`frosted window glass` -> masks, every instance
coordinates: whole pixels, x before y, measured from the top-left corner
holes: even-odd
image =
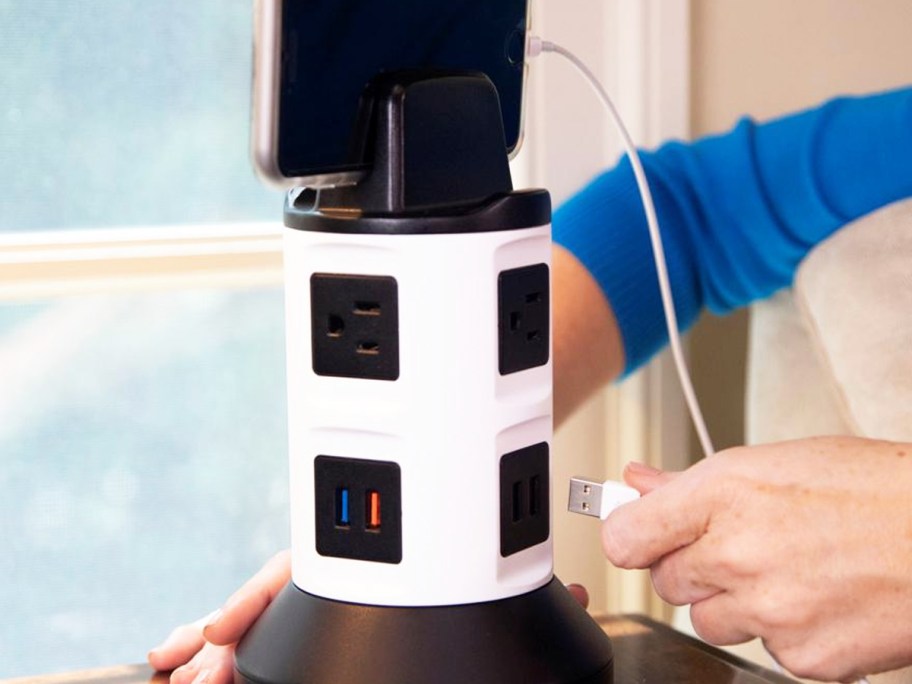
[[[277,288],[244,291],[200,290],[76,298],[0,306],[0,576],[0,678],[142,661],[148,648],[158,643],[175,626],[211,612],[272,554],[288,545],[287,451],[282,294]]]
[[[255,179],[248,157],[253,4],[251,0],[79,0],[0,0],[0,231],[280,219],[282,194],[266,189]]]
[[[287,482],[282,295],[277,289],[245,291],[201,290],[82,298],[0,305],[0,540],[0,678],[139,661],[175,625],[208,613],[277,550],[288,545]],[[80,0],[0,0],[0,231],[207,223],[280,218],[283,198],[255,180],[248,158],[252,9],[251,0]]]

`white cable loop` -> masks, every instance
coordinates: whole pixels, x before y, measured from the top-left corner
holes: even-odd
[[[552,42],[532,38],[530,42],[530,57],[543,51],[557,53],[569,60],[582,74],[609,111],[619,133],[632,166],[645,211],[658,276],[658,280],[671,348],[681,386],[704,456],[713,455],[714,449],[701,410],[694,391],[683,353],[666,263],[656,212],[646,176],[635,146],[612,100],[597,78],[581,60],[568,50]]]

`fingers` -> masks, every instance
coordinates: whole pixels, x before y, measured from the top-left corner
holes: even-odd
[[[172,672],[169,682],[173,684],[232,684],[234,677],[234,646],[217,646],[207,643],[190,662]]]
[[[723,646],[739,644],[753,639],[757,634],[750,629],[738,603],[731,593],[721,592],[709,598],[693,604],[690,610],[691,621],[697,634],[706,641],[713,644]]]
[[[626,483],[639,491],[642,496],[672,481],[679,474],[660,470],[639,462],[631,462],[624,468],[623,477]]]
[[[575,584],[571,584],[566,586],[569,592],[584,609],[589,607],[589,595],[587,590],[581,585]]]
[[[611,563],[622,568],[646,568],[668,554],[699,539],[705,532],[717,504],[715,487],[701,486],[703,471],[696,466],[679,475],[644,471],[642,467],[628,468],[624,476],[631,485],[648,493],[638,500],[619,507],[606,519],[602,527],[603,550]]]
[[[150,651],[147,657],[149,664],[157,670],[164,671],[176,669],[170,680],[175,684],[228,684],[232,678],[234,646],[227,646],[238,641],[290,578],[290,552],[284,551],[274,557],[252,578],[226,602],[225,607],[202,619],[174,630],[163,643]]]
[[[206,618],[200,621],[178,627],[172,631],[162,644],[154,648],[148,653],[147,660],[154,669],[160,671],[168,671],[186,663],[202,648],[205,642],[202,632],[202,623]]]
[[[216,645],[225,645],[237,642],[263,612],[290,578],[290,552],[286,550],[276,555],[255,575],[227,600],[223,608],[202,630],[206,640]]]
[[[651,568],[651,577],[655,591],[666,602],[676,606],[681,606],[701,602],[719,593],[721,589],[715,585],[703,570],[699,550],[694,547],[687,547],[659,559]]]

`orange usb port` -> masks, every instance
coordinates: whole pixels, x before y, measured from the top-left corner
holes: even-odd
[[[381,507],[380,492],[373,490],[368,490],[367,495],[367,520],[366,527],[370,530],[379,530],[381,526]]]

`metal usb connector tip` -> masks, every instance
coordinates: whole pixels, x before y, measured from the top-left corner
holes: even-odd
[[[578,476],[571,478],[568,511],[579,514],[598,518],[604,520],[616,507],[637,499],[640,495],[638,491],[622,483],[613,481],[600,482],[587,477]]]
[[[571,477],[568,511],[574,513],[596,517],[601,517],[602,489],[602,483],[581,476]]]

